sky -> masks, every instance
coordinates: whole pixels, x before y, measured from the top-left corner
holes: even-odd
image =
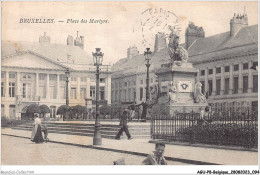
[[[258,24],[258,6],[257,2],[245,2],[241,1],[233,2],[179,2],[150,2],[145,2],[2,2],[2,40],[37,42],[45,31],[51,39],[51,43],[60,44],[66,44],[68,35],[76,37],[78,30],[80,36],[84,36],[84,50],[90,55],[98,47],[104,52],[104,60],[103,64],[112,64],[119,60],[127,56],[127,48],[134,45],[138,48],[139,52],[143,53],[146,47],[150,47],[153,52],[153,47],[154,37],[157,32],[161,32],[168,27],[163,28],[164,24],[178,27],[181,38],[181,43],[185,42],[185,30],[191,20],[194,24],[204,29],[206,37],[229,31],[230,27],[230,20],[235,13],[243,14],[245,10],[248,17],[250,25]],[[21,19],[53,19],[54,23],[20,23]],[[101,23],[90,23],[91,19],[104,21]],[[87,22],[81,23],[82,19]],[[78,19],[78,23],[74,22]],[[148,20],[150,22],[144,23]]]

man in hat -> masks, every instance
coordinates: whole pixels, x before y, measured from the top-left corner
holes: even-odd
[[[131,140],[131,136],[129,132],[127,123],[128,121],[127,122],[128,117],[128,113],[127,110],[124,110],[124,111],[121,117],[120,118],[120,122],[119,126],[121,126],[121,128],[117,134],[115,138],[115,139],[120,140],[120,137],[123,131],[125,132],[128,138],[128,140]]]

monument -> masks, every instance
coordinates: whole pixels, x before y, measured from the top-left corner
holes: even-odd
[[[206,98],[201,91],[202,84],[196,80],[198,69],[193,66],[193,64],[188,62],[188,53],[183,47],[179,45],[179,34],[172,30],[171,34],[169,36],[168,52],[171,58],[169,62],[165,64],[162,64],[160,68],[156,69],[155,73],[158,77],[158,83],[159,87],[158,94],[158,99],[156,103],[153,107],[153,110],[157,111],[161,111],[163,109],[167,111],[177,111],[183,113],[188,113],[192,111],[198,113],[208,105]]]

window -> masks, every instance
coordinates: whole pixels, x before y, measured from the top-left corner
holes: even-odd
[[[213,87],[212,80],[210,80],[208,81],[209,93],[208,91],[210,97],[212,95]]]
[[[222,80],[218,79],[216,81],[216,95],[220,95],[221,81]]]
[[[153,83],[153,78],[151,78],[151,83]]]
[[[80,91],[80,99],[85,99],[86,95],[86,88],[81,88]]]
[[[49,88],[50,94],[50,99],[56,99],[56,94],[55,87],[54,86],[50,86]]]
[[[100,78],[100,83],[105,83],[105,78]]]
[[[40,85],[39,88],[39,96],[42,98],[46,98],[46,94],[45,87],[44,85]],[[62,93],[61,94],[62,96]]]
[[[5,83],[1,82],[1,97],[4,97],[4,84]]]
[[[44,74],[39,74],[39,80],[45,80],[46,75]]]
[[[225,87],[224,94],[228,94],[229,92],[229,78],[225,78]]]
[[[128,101],[132,101],[131,97],[132,97],[131,93],[131,89],[129,89],[128,92]]]
[[[258,75],[253,75],[253,92],[258,92]]]
[[[143,88],[140,88],[140,101],[142,101],[143,97]]]
[[[91,96],[93,100],[95,97],[95,86],[91,86],[90,89],[90,98]]]
[[[201,91],[203,95],[205,92],[205,85],[204,81],[201,81],[202,87]]]
[[[80,77],[81,81],[82,82],[86,82],[87,81],[87,77]]]
[[[248,63],[244,63],[243,66],[243,70],[249,69],[248,68]]]
[[[234,86],[233,84],[234,89],[233,90],[233,94],[237,94],[238,92],[238,77],[234,77],[234,82],[233,80]]]
[[[127,82],[124,82],[124,85],[127,86]]]
[[[65,99],[66,97],[66,91],[64,90],[66,90],[65,86],[61,86],[60,89],[60,97],[61,99]]]
[[[77,95],[76,92],[76,88],[74,87],[72,88],[71,89],[71,99],[76,99]]]
[[[216,69],[216,73],[221,73],[221,67],[217,67]]]
[[[1,72],[1,78],[5,78],[5,73]]]
[[[234,66],[234,71],[238,71],[239,69],[239,65],[237,64],[235,65]]]
[[[15,119],[16,115],[15,117],[15,105],[10,105],[9,108],[9,116],[11,119]]]
[[[256,66],[258,66],[258,62],[253,62],[253,64],[254,68]]]
[[[59,81],[66,81],[66,79],[65,75],[60,75],[59,77]]]
[[[230,66],[225,66],[225,72],[229,72],[230,70]]]
[[[201,76],[205,75],[205,70],[201,70],[200,72]]]
[[[133,89],[134,95],[134,102],[136,98],[136,91],[137,90]]]
[[[212,74],[213,74],[213,69],[209,69],[209,75]]]
[[[78,79],[75,77],[71,77],[71,81],[76,81]]]
[[[9,73],[9,79],[15,79],[15,73]]]
[[[136,81],[133,81],[133,85],[136,85]]]
[[[143,84],[143,80],[140,80],[140,84],[142,85]]]
[[[1,116],[3,117],[5,113],[4,109],[4,105],[2,103],[1,106]]]
[[[248,91],[248,76],[243,76],[243,93],[247,93]]]
[[[50,82],[51,81],[55,81],[56,79],[56,75],[49,75]]]
[[[15,95],[15,83],[9,83],[9,97],[14,97]]]

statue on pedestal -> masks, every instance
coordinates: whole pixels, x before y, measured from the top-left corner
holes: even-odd
[[[207,103],[206,98],[202,93],[201,91],[202,85],[201,83],[197,83],[196,82],[194,95],[195,103]]]
[[[172,62],[175,62],[176,65],[181,66],[183,62],[187,62],[188,58],[188,53],[183,47],[179,45],[179,34],[175,32],[172,28],[169,29],[172,31],[169,36],[168,52],[171,58]]]

